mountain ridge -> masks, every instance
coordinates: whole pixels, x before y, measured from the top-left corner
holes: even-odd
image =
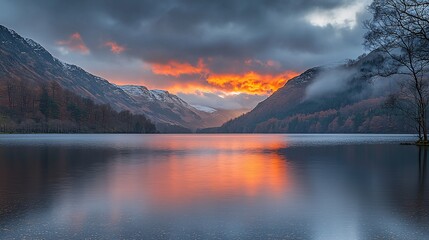
[[[175,95],[163,90],[158,91],[154,90],[149,90],[143,86],[133,86],[136,88],[140,87],[145,88],[150,96],[136,96],[131,93],[125,88],[111,83],[107,80],[92,74],[86,71],[80,67],[72,64],[65,63],[53,56],[41,45],[29,38],[25,38],[21,36],[13,30],[1,25],[0,26],[0,39],[1,43],[0,50],[0,81],[6,81],[10,79],[25,81],[30,84],[44,84],[50,81],[58,82],[62,87],[75,93],[83,97],[91,99],[100,104],[110,104],[115,111],[128,110],[136,114],[144,114],[150,119],[158,124],[165,124],[194,130],[201,128],[220,125],[227,120],[236,116],[214,114],[198,110]]]

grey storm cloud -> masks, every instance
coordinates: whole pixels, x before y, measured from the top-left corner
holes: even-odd
[[[10,0],[2,0],[2,6],[6,6],[0,12],[8,11],[8,19],[2,19],[21,29],[27,28],[31,34],[49,34],[55,39],[63,39],[73,32],[79,32],[91,50],[96,54],[103,54],[103,49],[99,47],[100,41],[112,39],[128,48],[125,53],[148,62],[164,62],[171,59],[176,59],[193,62],[202,57],[221,57],[224,61],[246,58],[268,58],[270,52],[277,50],[287,50],[294,55],[298,53],[318,55],[333,50],[337,47],[346,47],[343,42],[349,39],[360,39],[358,34],[349,37],[350,31],[316,27],[304,22],[304,16],[311,11],[317,9],[330,9],[352,3],[354,1],[338,0],[319,1],[315,0],[299,1],[254,1],[250,0],[242,1],[227,0],[207,1],[196,0],[136,1],[114,1],[96,0],[88,1],[80,0],[68,1],[40,0],[36,1]],[[339,35],[337,31],[343,31]]]
[[[165,63],[171,60],[196,64],[199,59],[210,59],[208,67],[214,72],[225,73],[242,72],[252,68],[260,72],[267,71],[281,72],[286,70],[303,71],[310,67],[357,56],[363,52],[362,41],[363,29],[359,26],[352,28],[329,25],[321,27],[310,23],[306,16],[315,11],[324,12],[356,4],[360,0],[273,0],[269,1],[251,0],[168,0],[159,1],[139,0],[118,1],[114,0],[77,0],[69,1],[47,0],[0,0],[0,23],[15,30],[22,35],[32,38],[39,42],[55,55],[61,53],[58,49],[58,41],[67,39],[72,34],[78,32],[91,53],[89,56],[70,55],[58,57],[64,60],[81,66],[107,78],[115,74],[118,65],[130,64],[123,73],[124,79],[138,83],[139,75],[150,85],[165,85],[178,79],[162,78],[150,75],[150,70],[137,70],[131,74],[131,66],[137,66],[136,60],[147,64],[156,63]],[[263,61],[272,60],[278,62],[279,66],[272,68],[244,64],[245,59],[254,59]],[[126,50],[114,57],[103,44],[107,41],[113,41],[120,45],[124,46]],[[360,25],[365,15],[365,11],[358,13],[357,25]],[[163,80],[163,84],[156,83]]]

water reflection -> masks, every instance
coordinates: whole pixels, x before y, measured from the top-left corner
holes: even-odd
[[[276,154],[227,154],[220,152],[216,154],[196,154],[189,158],[185,156],[167,156],[161,162],[145,164],[124,165],[119,163],[114,164],[110,169],[108,175],[111,176],[107,187],[112,197],[122,200],[129,198],[133,200],[146,198],[154,205],[162,204],[164,208],[172,205],[191,204],[202,199],[227,198],[237,196],[241,196],[246,198],[262,196],[269,197],[278,197],[292,186],[289,177],[287,162]],[[145,196],[134,196],[139,193]],[[139,190],[148,189],[143,193]]]
[[[420,221],[424,221],[424,217],[428,218],[427,214],[426,216],[427,210],[425,206],[425,199],[427,202],[427,198],[425,198],[425,189],[427,165],[428,151],[428,147],[419,147],[418,162],[418,172],[419,170],[418,177],[418,183],[419,187],[418,190],[418,194],[416,206],[416,212],[418,217]]]
[[[421,239],[428,235],[429,211],[426,178],[427,149],[397,145],[408,136],[377,136],[378,144],[374,144],[373,136],[360,135],[357,140],[351,136],[265,135],[160,135],[151,136],[131,135],[85,135],[78,136],[53,135],[30,141],[17,137],[8,141],[0,138],[0,238],[85,238],[210,239],[215,238],[230,239],[373,239],[377,238],[400,239]]]

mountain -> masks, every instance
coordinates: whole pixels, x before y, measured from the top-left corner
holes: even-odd
[[[85,98],[89,98],[98,104],[107,104],[117,111],[127,110],[136,114],[143,114],[167,131],[186,131],[186,128],[193,130],[206,127],[218,126],[237,115],[225,114],[225,112],[236,113],[232,111],[220,110],[209,112],[193,107],[175,95],[163,90],[149,90],[143,86],[118,86],[107,81],[107,80],[89,73],[77,66],[65,63],[52,56],[47,50],[33,40],[22,37],[12,30],[0,25],[0,84],[9,81],[23,81],[27,84],[40,86],[53,81],[57,83],[63,88]],[[6,102],[5,96],[0,96],[0,102]]]
[[[192,130],[199,128],[214,126],[219,126],[225,122],[245,112],[245,109],[232,110],[216,109],[204,106],[194,106],[189,104],[177,96],[164,90],[150,90],[143,86],[128,85],[116,86],[121,89],[140,106],[137,112],[142,112],[158,122],[158,125],[162,124],[177,125],[186,127]]]
[[[367,55],[363,55],[357,59],[343,63],[330,66],[315,67],[290,80],[283,86],[249,112],[237,118],[227,122],[220,127],[203,129],[199,132],[254,133],[260,132],[269,133],[374,133],[400,133],[413,132],[412,128],[404,123],[404,118],[399,115],[397,111],[387,108],[386,102],[390,95],[399,91],[399,77],[394,74],[398,68],[391,60],[378,51],[374,51]],[[379,76],[389,74],[389,78]]]

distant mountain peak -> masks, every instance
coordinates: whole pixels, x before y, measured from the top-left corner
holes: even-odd
[[[177,96],[173,94],[170,94],[168,91],[164,90],[154,89],[156,90],[150,90],[146,87],[144,86],[132,85],[116,85],[129,95],[135,98],[139,98],[139,100],[144,99],[148,101],[158,101],[176,104],[178,104],[187,108],[188,108],[192,107],[186,102]]]

